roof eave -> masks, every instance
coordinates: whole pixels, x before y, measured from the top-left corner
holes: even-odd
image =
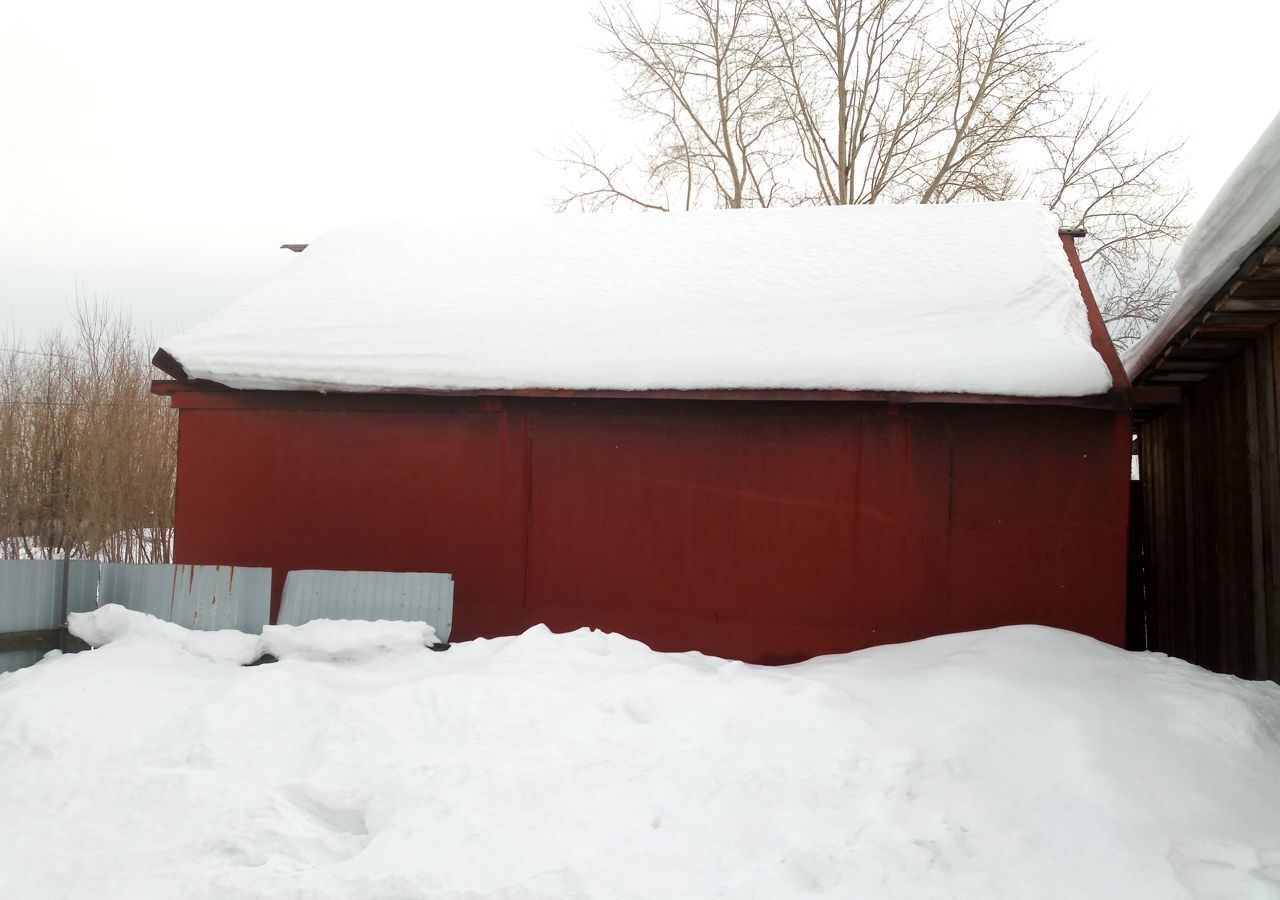
[[[174,356],[162,347],[159,347],[153,356],[151,361],[152,365],[179,382],[191,382],[185,369]],[[157,383],[153,382],[153,390]]]
[[[1151,346],[1136,363],[1132,380],[1135,385],[1185,387],[1204,380],[1245,349],[1247,345],[1280,321],[1280,229],[1277,229],[1247,256],[1239,268],[1197,309],[1191,311],[1186,320],[1164,343]]]
[[[1086,311],[1090,330],[1091,344],[1102,359],[1112,377],[1113,390],[1129,388],[1130,381],[1110,336],[1084,271],[1074,240],[1084,235],[1084,229],[1064,229],[1058,231],[1070,265],[1077,282]]]
[[[1104,394],[1076,397],[1061,396],[1045,397],[959,393],[939,393],[818,389],[741,389],[647,390],[639,391],[524,388],[518,389],[460,389],[454,390],[391,388],[368,391],[323,391],[240,390],[206,380],[159,380],[152,383],[153,393],[172,397],[175,407],[196,405],[286,407],[364,404],[371,399],[393,401],[397,398],[408,401],[436,398],[553,398],[579,400],[616,400],[620,399],[769,402],[852,402],[889,404],[1044,405],[1116,410],[1127,410],[1132,402],[1129,388],[1115,388]]]

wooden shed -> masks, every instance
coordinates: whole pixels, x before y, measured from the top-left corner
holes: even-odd
[[[1142,557],[1148,646],[1216,670],[1250,678],[1280,679],[1280,335],[1280,122],[1278,117],[1216,196],[1194,228],[1176,262],[1181,291],[1162,321],[1125,355],[1126,366],[1145,400],[1134,407],[1140,462]]]
[[[286,572],[303,568],[443,571],[455,577],[454,639],[512,634],[540,621],[557,630],[588,626],[622,632],[662,650],[696,650],[753,661],[778,662],[961,630],[1032,621],[1123,642],[1130,427],[1125,379],[1067,237],[1031,203],[968,206],[837,208],[470,222],[419,229],[345,229],[313,242],[275,279],[202,325],[161,344],[155,363],[175,379],[155,385],[180,411],[175,558],[273,567],[277,600]]]

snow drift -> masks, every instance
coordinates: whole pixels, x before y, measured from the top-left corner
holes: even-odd
[[[574,389],[578,390],[827,389],[1079,397],[1107,392],[1112,378],[1092,344],[1086,308],[1051,215],[1034,202],[711,211],[657,216],[550,216],[520,220],[460,221],[429,227],[348,227],[320,236],[278,276],[212,318],[160,345],[187,375],[243,389],[368,391],[393,390]]]
[[[77,621],[77,631],[110,640],[101,650],[51,658],[0,680],[0,894],[7,898],[683,898],[726,897],[1011,898],[1274,898],[1280,895],[1280,686],[1221,677],[1161,655],[1127,653],[1071,633],[1027,626],[941,637],[776,668],[755,667],[699,655],[655,653],[628,638],[584,630],[556,636],[540,626],[518,637],[459,644],[444,654],[379,632],[340,622],[291,639],[310,648],[272,665],[244,668],[183,632],[103,609]]]
[[[157,639],[175,644],[195,656],[214,661],[245,665],[266,654],[281,659],[297,658],[332,662],[359,661],[394,653],[414,652],[439,642],[432,626],[419,622],[343,620],[314,620],[301,625],[267,625],[259,636],[234,630],[196,631],[112,603],[90,612],[69,614],[69,629],[73,635],[96,648],[115,642]]]

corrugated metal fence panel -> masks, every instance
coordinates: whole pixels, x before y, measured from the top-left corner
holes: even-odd
[[[451,575],[439,573],[354,572],[314,570],[294,570],[287,576],[278,620],[280,624],[298,625],[314,619],[353,619],[407,621],[424,621],[434,628],[440,640],[447,641],[452,627],[453,583]]]
[[[40,660],[47,651],[35,650],[20,650],[0,653],[0,673],[16,671],[34,664]]]
[[[61,625],[61,600],[64,560],[0,560],[0,633],[51,629]],[[96,561],[72,560],[69,565],[68,611],[87,611],[95,608],[99,565]],[[44,651],[25,650],[0,653],[0,672],[11,671],[33,664],[43,656]]]
[[[269,619],[271,570],[263,568],[205,565],[144,565],[108,563],[102,565],[100,600],[102,604],[116,603],[192,629],[203,630],[235,629],[258,634]]]

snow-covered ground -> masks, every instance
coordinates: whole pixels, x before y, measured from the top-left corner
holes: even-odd
[[[559,636],[537,627],[520,636],[428,651],[422,625],[322,623],[251,638],[197,635],[110,607],[78,619],[75,630],[105,647],[0,676],[0,897],[24,898],[526,898],[969,898],[1209,898],[1243,900],[1280,897],[1280,687],[1219,676],[1159,655],[1130,654],[1074,634],[1028,626],[942,637],[771,669],[690,654],[661,654],[620,636],[584,631]],[[282,661],[250,668],[236,664],[269,646]]]

